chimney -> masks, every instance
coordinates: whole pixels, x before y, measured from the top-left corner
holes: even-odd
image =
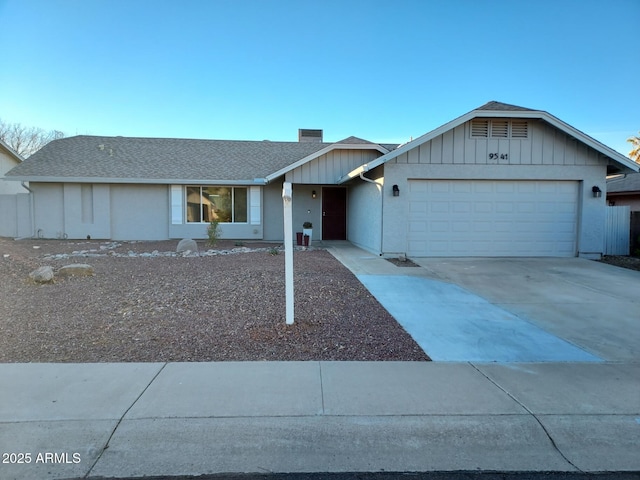
[[[298,142],[317,143],[323,143],[323,129],[298,129]]]

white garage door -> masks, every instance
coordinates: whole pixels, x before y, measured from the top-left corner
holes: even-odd
[[[411,180],[409,184],[408,246],[407,254],[412,256],[576,256],[578,198],[578,182],[564,181]]]

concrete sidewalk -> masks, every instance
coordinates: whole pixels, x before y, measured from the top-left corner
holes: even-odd
[[[119,364],[0,364],[0,451],[4,454],[30,454],[30,463],[0,463],[0,479],[121,477],[164,475],[194,475],[231,472],[477,471],[640,471],[640,364],[499,364],[396,362],[227,362],[221,363]]]

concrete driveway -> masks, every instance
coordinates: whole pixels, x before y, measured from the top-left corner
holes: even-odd
[[[640,272],[620,268],[580,258],[433,258],[413,259],[421,268],[398,267],[379,257],[347,244],[338,244],[329,249],[356,276],[435,361],[515,362],[640,362]]]
[[[496,307],[606,361],[640,362],[640,272],[621,268],[579,258],[457,258],[453,259],[416,259],[417,263],[425,270],[425,277],[452,283],[484,299]]]

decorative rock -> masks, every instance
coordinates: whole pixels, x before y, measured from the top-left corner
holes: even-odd
[[[94,271],[93,267],[87,264],[71,264],[61,267],[58,271],[58,275],[63,276],[94,276]]]
[[[197,255],[198,251],[198,248],[197,244],[194,240],[190,239],[182,239],[178,244],[176,251],[178,253],[182,252],[189,251],[189,253],[195,252]]]
[[[39,283],[52,283],[54,279],[54,272],[52,266],[41,266],[35,270],[30,273],[29,276],[34,282]]]

